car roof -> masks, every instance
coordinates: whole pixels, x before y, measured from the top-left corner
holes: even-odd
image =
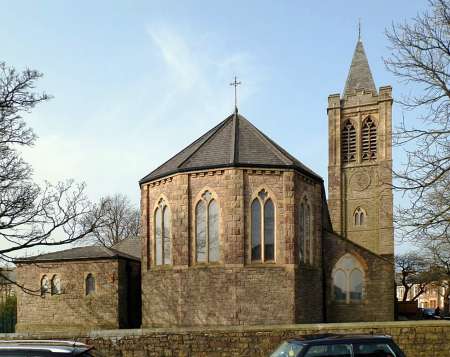
[[[327,334],[322,334],[308,335],[297,338],[293,338],[288,340],[290,342],[294,342],[303,344],[330,343],[340,342],[341,343],[366,342],[369,341],[392,341],[392,337],[387,335],[355,334],[354,335],[348,334],[333,334],[329,333]]]
[[[86,344],[74,341],[50,340],[0,340],[0,351],[5,350],[22,350],[37,351],[35,350],[43,351],[47,351],[55,353],[79,353],[84,352],[91,349],[91,346],[86,345]]]

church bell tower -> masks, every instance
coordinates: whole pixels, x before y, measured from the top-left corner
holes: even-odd
[[[388,257],[393,257],[394,249],[393,226],[392,163],[392,88],[388,86],[380,87],[377,92],[362,42],[358,39],[343,94],[331,94],[328,99],[329,155],[328,182],[329,208],[334,231],[377,254]]]

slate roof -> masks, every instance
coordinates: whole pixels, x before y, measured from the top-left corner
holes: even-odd
[[[254,126],[239,113],[235,112],[184,149],[139,181],[140,185],[175,173],[182,172],[216,168],[233,167],[249,167],[283,169],[291,168],[301,172],[317,180],[323,181],[320,176],[300,162]]]
[[[117,251],[124,253],[137,258],[140,260],[141,258],[141,243],[139,238],[137,237],[129,237],[131,238],[124,239],[112,247],[114,249]]]
[[[118,249],[103,247],[105,246],[86,246],[84,247],[78,247],[39,255],[31,257],[19,258],[14,261],[19,262],[38,262],[53,261],[76,260],[108,259],[125,258],[135,260],[140,260],[140,255],[137,257],[126,252],[119,251]]]
[[[360,89],[370,90],[374,93],[376,93],[376,88],[365,52],[362,41],[358,40],[354,53],[347,80],[345,85],[344,94],[348,94],[356,90],[362,90]]]

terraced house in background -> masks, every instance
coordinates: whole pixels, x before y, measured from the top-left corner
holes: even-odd
[[[122,284],[139,281],[142,291],[142,327],[246,325],[357,321],[381,321],[394,319],[394,299],[393,236],[391,177],[391,119],[392,106],[391,87],[375,87],[362,42],[358,40],[343,94],[330,95],[328,101],[329,147],[329,198],[327,202],[323,179],[259,130],[236,110],[227,118],[141,180],[141,275],[128,275],[128,281],[108,275],[101,281],[96,279],[95,294],[102,296],[124,290]],[[55,300],[19,293],[19,326],[33,326],[70,305],[72,295],[63,293]],[[89,273],[97,263],[85,263],[78,272],[82,280],[77,308],[88,311],[101,311],[107,300],[96,300],[89,296]],[[48,279],[47,285],[52,291],[51,273],[29,264],[18,264],[18,277],[25,286],[42,287],[43,275]],[[131,303],[129,294],[119,299],[113,310],[128,306],[127,314],[135,314],[140,305]],[[89,328],[104,327],[102,314],[88,314]],[[64,328],[71,320],[53,318],[53,328]],[[110,269],[105,266],[96,270],[99,274]],[[36,309],[33,299],[46,308]],[[67,281],[71,280],[71,272],[66,270]],[[68,291],[60,280],[61,291]]]

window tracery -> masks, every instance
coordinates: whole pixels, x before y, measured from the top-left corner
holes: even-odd
[[[155,211],[154,218],[155,216],[154,222],[155,230],[154,234],[155,238],[155,265],[166,265],[171,264],[172,259],[171,252],[170,221],[171,220],[170,211],[168,206],[163,198],[158,201],[158,205]]]
[[[275,208],[273,202],[268,193],[265,189],[262,189],[254,199],[251,204],[251,261],[275,261]]]
[[[374,121],[369,117],[364,122],[362,127],[361,142],[362,140],[361,151],[362,159],[363,161],[370,160],[375,160],[377,156],[377,129]]]
[[[346,254],[337,262],[333,270],[333,292],[334,300],[347,303],[358,302],[362,301],[363,297],[364,279],[364,270],[361,265],[353,255]]]
[[[207,190],[202,195],[196,206],[195,212],[196,222],[196,261],[200,263],[205,262],[218,262],[220,258],[219,221],[219,207],[216,199],[214,199],[212,194]]]
[[[350,120],[344,122],[342,131],[341,140],[342,140],[341,149],[342,159],[344,163],[356,162],[356,131],[354,126]]]
[[[355,210],[354,215],[354,225],[356,226],[360,226],[365,225],[367,217],[365,210],[360,207],[359,207]]]

